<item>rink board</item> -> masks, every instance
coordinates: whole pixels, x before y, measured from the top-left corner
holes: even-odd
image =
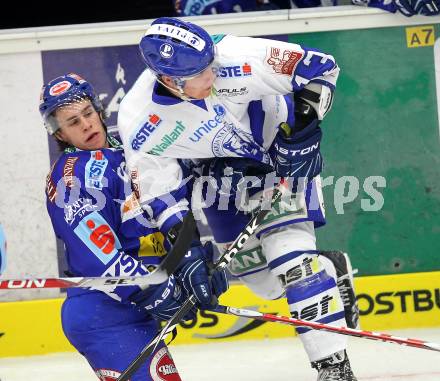
[[[271,38],[300,43],[327,51],[335,57],[341,68],[333,109],[322,124],[324,137],[321,149],[326,166],[322,173],[328,225],[317,230],[318,248],[343,250],[349,253],[360,276],[432,271],[439,271],[440,178],[438,172],[440,154],[438,114],[440,95],[440,43],[440,16],[430,17],[417,16],[406,18],[370,8],[337,6],[312,9],[297,9],[275,16],[267,14],[221,18],[196,18],[213,34],[227,31],[233,34],[256,36],[271,32]],[[45,208],[44,180],[50,168],[50,157],[54,158],[54,141],[48,137],[38,112],[37,98],[43,82],[67,72],[75,71],[90,81],[107,107],[109,129],[115,126],[120,99],[127,93],[144,67],[137,45],[145,30],[145,20],[125,25],[109,23],[33,30],[11,31],[0,34],[0,103],[8,105],[0,115],[0,125],[9,126],[0,130],[1,167],[9,169],[2,172],[0,192],[0,218],[8,240],[9,261],[4,278],[21,278],[25,276],[60,276],[66,268],[61,243],[56,251],[55,236]],[[375,212],[366,210],[365,205],[373,204],[368,179],[377,176],[386,179],[387,188],[377,187],[384,200],[383,208]],[[10,300],[60,297],[56,290],[27,290],[20,293],[1,293],[0,300]]]
[[[411,274],[361,277],[356,279],[356,286],[361,314],[362,329],[381,331],[404,328],[440,327],[440,272],[428,272]],[[74,350],[63,336],[60,320],[60,310],[63,299],[0,303],[0,357],[31,355]],[[292,327],[280,324],[260,322],[236,317],[203,312],[198,316],[197,320],[180,326],[178,335],[173,344],[203,343],[221,341],[288,337],[295,333]],[[222,304],[252,309],[289,316],[285,300],[267,301],[257,297],[243,285],[234,284],[221,299]]]

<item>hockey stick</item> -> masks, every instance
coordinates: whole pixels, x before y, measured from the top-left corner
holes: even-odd
[[[133,374],[154,351],[167,333],[171,332],[184,317],[196,304],[196,298],[192,294],[182,305],[180,309],[175,314],[167,323],[164,327],[140,353],[117,379],[117,381],[128,381],[129,377]],[[225,268],[230,262],[236,253],[243,248],[245,243],[261,224],[266,216],[272,209],[262,204],[260,211],[250,220],[243,230],[220,258],[214,266],[214,270],[220,270]],[[281,181],[279,186],[274,188],[270,206],[281,197],[282,193],[280,189],[284,182]]]
[[[326,324],[288,317],[264,313],[257,311],[220,305],[211,311],[215,312],[247,318],[296,326],[307,327],[317,330],[322,330],[334,333],[374,340],[399,344],[417,348],[430,350],[440,352],[440,344],[425,341],[417,339],[405,338],[395,336],[388,334],[361,330],[344,327],[337,327]]]
[[[168,278],[167,271],[160,267],[148,275],[144,276],[137,276],[131,277],[127,276],[119,277],[74,277],[22,279],[10,279],[0,280],[0,289],[16,290],[21,289],[37,289],[60,288],[109,288],[117,286],[150,285],[163,283]]]
[[[25,289],[60,288],[71,288],[75,287],[84,288],[113,288],[117,286],[126,286],[141,285],[144,287],[165,282],[176,269],[183,257],[187,253],[192,241],[196,227],[196,223],[193,215],[190,210],[184,219],[176,241],[171,249],[157,269],[145,276],[99,277],[80,277],[58,278],[12,279],[0,280],[0,289],[6,289],[10,290]]]

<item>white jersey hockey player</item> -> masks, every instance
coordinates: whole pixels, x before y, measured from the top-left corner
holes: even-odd
[[[174,18],[159,18],[153,22],[140,42],[140,49],[147,67],[120,104],[118,124],[133,182],[143,204],[165,235],[191,203],[190,196],[181,197],[188,185],[177,159],[190,159],[201,173],[211,176],[215,184],[208,182],[208,187],[221,188],[227,176],[233,197],[247,176],[254,175],[260,180],[273,171],[278,176],[288,178],[298,191],[288,210],[271,213],[260,230],[231,263],[230,270],[256,293],[268,299],[286,298],[292,316],[341,326],[357,324],[353,290],[347,298],[340,294],[337,281],[348,281],[337,276],[350,277],[348,257],[341,253],[324,253],[317,250],[314,228],[325,224],[319,173],[322,168],[322,158],[319,150],[322,133],[319,125],[331,106],[339,69],[332,56],[315,49],[273,40],[222,35],[210,36],[202,27]],[[298,327],[298,332],[313,367],[318,370],[318,380],[355,380],[346,353],[346,337]],[[216,242],[222,247],[233,241],[251,217],[228,199],[225,207],[221,197],[217,197],[204,211]],[[256,188],[247,192],[253,197],[259,197],[263,188]],[[306,179],[303,191],[298,180]]]

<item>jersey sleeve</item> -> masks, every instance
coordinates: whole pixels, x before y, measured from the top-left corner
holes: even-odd
[[[339,68],[333,56],[324,52],[297,44],[260,38],[227,36],[218,43],[219,61],[233,62],[236,51],[240,52],[241,57],[247,58],[247,67],[242,68],[243,72],[247,72],[248,82],[251,92],[257,96],[284,94],[298,91],[311,82],[321,83],[334,90],[339,73]],[[222,71],[219,76],[222,77]],[[226,77],[228,73],[224,73]]]
[[[124,150],[129,173],[138,198],[143,208],[148,214],[150,219],[154,221],[165,236],[169,229],[181,220],[187,214],[189,202],[187,201],[188,189],[188,178],[184,175],[178,160],[174,158],[158,157],[146,152],[146,145],[142,143],[150,133],[146,130],[144,134],[136,135],[144,128],[152,130],[157,122],[149,113],[148,106],[145,101],[145,94],[152,90],[153,84],[157,79],[147,69],[140,76],[133,87],[120,104],[118,115],[118,127]],[[134,141],[139,142],[138,146]]]
[[[128,168],[131,180],[137,196],[143,209],[148,213],[149,217],[156,225],[165,236],[171,227],[182,221],[189,209],[188,196],[190,192],[190,177],[185,176],[181,166],[177,159],[162,157],[159,158],[155,156],[141,151],[133,152],[130,147],[124,147],[126,154]]]
[[[119,235],[122,224],[120,202],[122,181],[104,153],[100,151],[86,152],[82,151],[71,155],[64,155],[60,158],[47,178],[47,185],[46,190],[48,211],[56,236],[63,241],[69,271],[76,276],[141,276],[150,273],[140,259],[128,254],[124,250],[124,238]],[[137,286],[128,286],[102,290],[114,299],[124,302],[128,302],[128,298],[134,293],[141,289]],[[147,234],[154,229],[149,226],[140,226],[136,234]]]

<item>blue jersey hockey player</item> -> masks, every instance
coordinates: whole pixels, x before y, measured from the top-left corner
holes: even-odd
[[[358,324],[353,291],[348,299],[344,297],[345,287],[339,287],[341,273],[348,279],[350,271],[348,258],[340,253],[329,255],[317,250],[314,229],[325,223],[320,177],[322,158],[319,148],[322,134],[320,124],[331,107],[339,69],[333,57],[316,49],[273,40],[222,35],[212,37],[200,26],[174,18],[160,18],[153,22],[140,42],[140,49],[147,67],[121,102],[118,119],[118,125],[129,168],[140,176],[135,181],[140,192],[140,201],[159,224],[170,217],[170,210],[157,208],[154,201],[180,187],[184,179],[177,159],[185,159],[197,173],[210,179],[203,187],[206,194],[217,194],[209,205],[205,202],[204,212],[219,248],[224,248],[238,236],[250,218],[249,211],[236,204],[239,187],[251,177],[267,183],[271,173],[288,179],[298,192],[286,209],[278,205],[252,238],[247,241],[244,249],[231,262],[229,270],[260,296],[269,299],[286,298],[292,316],[343,326]],[[346,353],[346,337],[301,328],[297,329],[313,367],[318,369],[318,381],[355,380]],[[255,199],[259,199],[268,188],[254,187],[245,191]],[[153,183],[145,179],[161,178]],[[171,206],[181,202],[175,199]]]
[[[124,154],[117,140],[107,136],[104,120],[104,111],[100,101],[89,83],[77,74],[70,73],[54,79],[42,88],[40,103],[40,111],[48,132],[66,149],[52,167],[46,181],[47,208],[56,236],[63,241],[69,272],[72,276],[139,276],[146,275],[161,262],[170,246],[168,230],[173,229],[174,236],[185,213],[175,213],[172,219],[158,229],[146,216],[140,207],[125,166]],[[196,239],[189,253],[182,262],[177,272],[161,285],[147,287],[139,286],[115,287],[111,289],[69,289],[62,310],[62,324],[65,334],[74,347],[85,357],[100,380],[107,381],[116,379],[157,333],[158,320],[168,320],[190,293],[194,293],[201,305],[211,305],[211,297],[225,291],[228,285],[223,273],[216,272],[211,280],[208,276],[207,262],[211,254],[209,246],[201,246]],[[181,379],[165,344],[161,343],[152,355],[132,377],[131,381],[160,380],[177,381]],[[193,317],[193,311],[187,318]]]

